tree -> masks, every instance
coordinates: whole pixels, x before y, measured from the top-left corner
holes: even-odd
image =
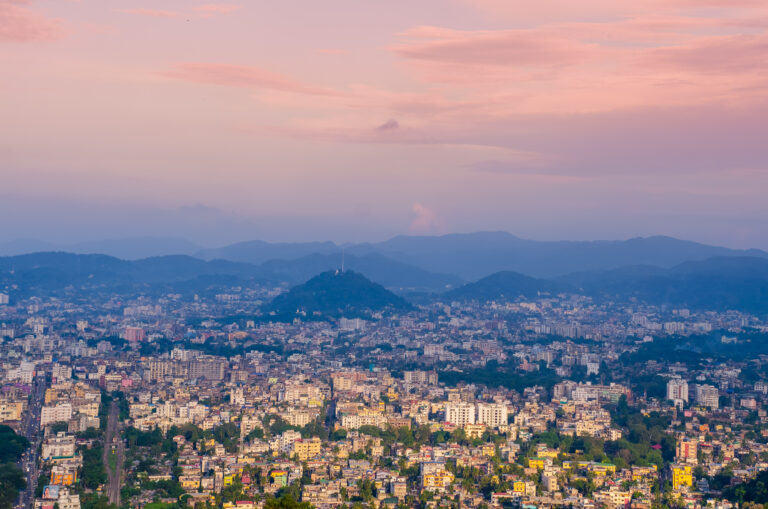
[[[270,498],[265,501],[264,509],[311,509],[311,505],[307,502],[297,502],[295,498],[289,494],[276,498]]]
[[[20,490],[24,489],[27,485],[24,474],[15,464],[7,463],[0,465],[0,509],[12,509],[14,502],[19,494]]]

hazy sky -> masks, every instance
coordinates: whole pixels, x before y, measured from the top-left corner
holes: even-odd
[[[663,234],[737,247],[768,247],[768,0],[293,0],[210,3],[167,0],[0,0],[0,238],[32,237],[59,240],[177,233],[197,241],[330,239],[344,241],[380,239],[394,234],[500,230],[535,239],[597,239]]]

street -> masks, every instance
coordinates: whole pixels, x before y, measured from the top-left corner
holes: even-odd
[[[22,457],[19,465],[25,474],[27,482],[27,488],[20,493],[19,498],[15,507],[19,509],[27,508],[33,506],[35,488],[36,488],[39,474],[38,459],[38,449],[42,441],[40,426],[40,414],[46,387],[45,377],[37,376],[34,381],[27,413],[23,416],[21,429],[22,433],[30,442],[29,448]]]
[[[124,441],[122,440],[119,419],[119,412],[117,403],[114,400],[111,404],[105,436],[103,451],[103,460],[106,471],[107,471],[108,481],[105,492],[108,497],[110,502],[119,506],[120,502],[120,492],[122,472],[122,467],[124,460]],[[113,450],[116,456],[115,471],[111,468],[109,460]]]

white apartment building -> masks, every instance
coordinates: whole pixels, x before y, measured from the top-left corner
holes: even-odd
[[[478,403],[476,410],[476,423],[485,425],[492,428],[496,428],[508,424],[508,410],[506,405],[502,404],[494,404]]]
[[[42,445],[41,457],[45,460],[48,460],[52,458],[71,457],[75,455],[75,436],[64,432],[60,432],[55,435],[57,436],[48,437]]]
[[[719,406],[719,391],[716,387],[709,385],[696,385],[696,403],[699,405],[708,407],[712,409],[717,409]]]
[[[679,378],[673,378],[668,381],[667,386],[667,399],[676,402],[680,401],[684,402],[688,402],[689,398],[688,391],[688,382]]]
[[[461,402],[459,403],[451,403],[446,405],[445,409],[446,419],[445,417],[446,422],[451,423],[457,426],[462,427],[468,424],[475,424],[476,421],[475,416],[475,405],[468,403]]]
[[[41,426],[44,426],[50,423],[56,422],[69,421],[72,417],[72,404],[68,403],[59,403],[54,406],[44,406],[41,410]]]

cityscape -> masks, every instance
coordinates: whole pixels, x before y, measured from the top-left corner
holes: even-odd
[[[0,0],[0,509],[768,509],[768,0]]]
[[[732,507],[765,500],[768,471],[768,324],[766,316],[737,310],[690,309],[629,299],[611,300],[572,293],[526,292],[518,284],[503,289],[516,297],[480,300],[447,291],[414,304],[341,265],[296,286],[210,282],[205,293],[180,282],[176,291],[75,287],[65,279],[50,295],[29,295],[15,283],[0,293],[3,434],[4,459],[19,463],[23,477],[3,476],[8,507],[45,509],[218,507],[246,509],[258,507]],[[4,277],[32,281],[32,273],[56,270],[31,254],[8,258],[18,267]],[[24,258],[35,258],[34,267],[24,268]]]

